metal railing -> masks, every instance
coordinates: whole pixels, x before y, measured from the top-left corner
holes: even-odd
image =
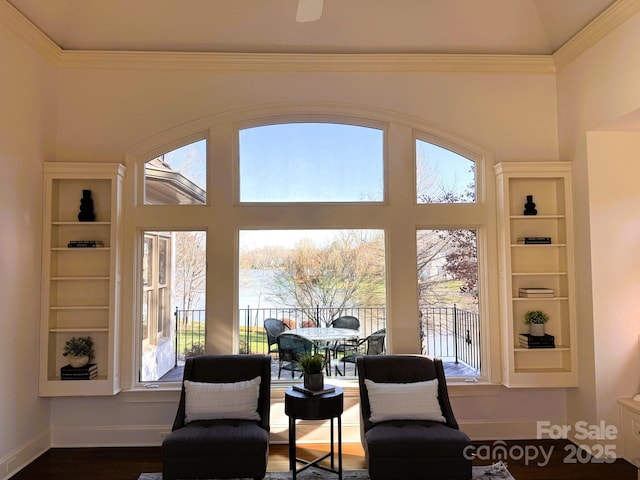
[[[337,310],[318,306],[314,308],[249,308],[239,309],[240,329],[240,353],[267,353],[268,345],[263,325],[266,318],[275,318],[285,321],[293,328],[307,326],[325,326],[339,316],[352,315],[360,320],[360,336],[365,337],[378,330],[386,327],[386,309],[382,307],[356,307]],[[440,357],[447,361],[461,362],[480,372],[481,366],[480,335],[479,314],[460,309],[455,305],[451,307],[430,307],[421,309],[420,329],[422,349],[424,354]],[[205,310],[180,310],[176,308],[174,315],[176,320],[176,365],[187,356],[204,353],[206,331]]]
[[[331,321],[341,316],[356,316],[360,322],[360,336],[365,337],[381,328],[385,328],[386,322],[386,309],[382,307],[362,307],[344,308],[339,310],[317,306],[313,308],[273,308],[253,309],[249,307],[239,310],[239,317],[241,321],[240,353],[265,353],[269,350],[263,325],[265,319],[274,318],[284,321],[292,328],[323,326],[330,325]]]
[[[453,307],[429,307],[421,309],[420,313],[421,317],[420,330],[423,353],[459,363],[460,361],[477,370],[481,371],[480,326],[479,317],[477,313],[460,309],[454,304]]]

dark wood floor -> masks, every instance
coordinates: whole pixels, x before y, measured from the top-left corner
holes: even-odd
[[[136,480],[140,473],[161,471],[160,447],[151,447],[119,448],[85,448],[51,449],[14,476],[10,480],[62,480],[77,479],[100,480]],[[507,458],[507,465],[515,480],[637,480],[638,471],[634,466],[623,460],[618,460],[613,463],[600,463],[586,459],[583,463],[565,463],[573,445],[564,441],[542,440],[506,441],[506,449],[516,456],[527,447],[531,453],[535,449],[543,448],[546,453],[552,450],[549,464],[542,466],[537,465],[535,460],[527,463],[522,459]],[[345,469],[358,469],[365,468],[362,449],[359,444],[345,444],[343,459]],[[287,445],[271,445],[268,470],[275,471],[283,471],[288,469]],[[298,449],[298,456],[313,459],[322,451],[327,451],[328,445],[313,445]],[[485,446],[486,451],[492,452],[495,446],[494,442],[474,442],[475,447]],[[491,464],[498,458],[486,458],[481,461],[476,459],[473,464]]]

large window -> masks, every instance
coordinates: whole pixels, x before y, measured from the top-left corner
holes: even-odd
[[[287,329],[310,326],[331,327],[338,317],[357,317],[360,345],[366,349],[366,336],[381,330],[385,333],[384,352],[421,352],[441,356],[450,367],[464,364],[468,369],[447,368],[448,379],[463,377],[484,378],[487,366],[488,306],[485,266],[495,248],[495,239],[487,235],[493,209],[484,204],[487,181],[483,156],[467,144],[458,149],[454,138],[441,140],[401,118],[397,120],[385,112],[358,121],[357,110],[323,114],[291,115],[274,106],[273,117],[258,118],[242,112],[194,122],[193,134],[182,141],[166,133],[135,152],[138,176],[132,179],[130,192],[146,192],[130,205],[129,238],[135,239],[136,251],[130,268],[135,287],[131,302],[135,317],[132,329],[138,348],[133,382],[179,381],[184,357],[204,353],[272,353],[274,382],[292,381],[290,374],[278,379],[279,359],[263,325],[269,317],[285,323]],[[332,372],[354,379],[354,366],[332,366]],[[345,351],[332,346],[333,362]],[[165,141],[166,153],[156,147]]]

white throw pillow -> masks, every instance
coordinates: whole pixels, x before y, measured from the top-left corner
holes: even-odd
[[[391,420],[428,420],[440,422],[445,422],[438,400],[438,379],[409,383],[377,383],[365,378],[365,385],[367,389],[371,413],[369,420],[373,423]]]
[[[257,411],[260,388],[261,378],[257,377],[251,380],[232,383],[212,383],[184,381],[185,393],[185,424],[197,420],[230,419],[260,420],[260,415]]]

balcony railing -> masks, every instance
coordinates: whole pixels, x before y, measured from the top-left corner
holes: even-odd
[[[422,342],[423,353],[441,358],[446,361],[462,362],[480,372],[481,368],[480,331],[479,314],[460,309],[455,305],[451,307],[430,307],[421,309],[421,315],[420,330]]]
[[[430,307],[422,309],[420,327],[423,353],[442,358],[446,361],[465,364],[479,372],[481,367],[480,336],[479,314],[454,307]],[[240,353],[267,353],[268,345],[263,323],[267,318],[276,318],[289,323],[292,328],[307,326],[326,326],[331,320],[340,316],[349,315],[357,317],[361,322],[360,335],[364,337],[386,326],[386,309],[382,307],[358,307],[336,310],[322,307],[308,308],[247,308],[239,309],[240,329]],[[204,353],[206,323],[204,310],[181,310],[175,309],[176,325],[176,365],[184,361],[185,357]]]

